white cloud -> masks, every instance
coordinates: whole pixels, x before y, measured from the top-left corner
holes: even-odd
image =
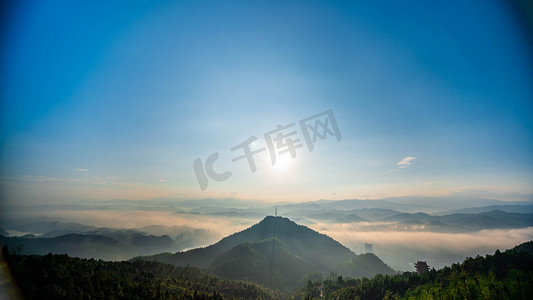
[[[76,171],[84,172],[88,172],[88,169],[79,168],[75,170],[78,170]]]
[[[412,160],[416,159],[415,157],[409,156],[408,156],[399,161],[397,164],[399,167],[400,168],[405,168],[410,165]]]
[[[169,180],[165,179],[159,179],[160,182],[166,182]]]

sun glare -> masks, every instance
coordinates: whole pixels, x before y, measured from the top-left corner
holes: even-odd
[[[293,169],[295,162],[296,158],[293,159],[290,154],[285,154],[287,155],[278,155],[274,164],[273,166],[272,163],[269,159],[269,164],[271,165],[271,169],[274,174],[285,174],[289,172]]]

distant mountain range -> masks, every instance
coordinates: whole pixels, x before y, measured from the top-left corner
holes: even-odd
[[[489,212],[494,210],[498,210],[507,212],[512,213],[516,213],[533,214],[533,205],[523,204],[519,205],[493,205],[489,206],[477,207],[466,208],[454,210],[449,210],[438,214],[443,215],[457,213],[477,214],[480,213]]]
[[[66,234],[62,236],[51,238],[36,238],[28,235],[23,237],[8,237],[0,236],[0,244],[9,248],[18,254],[33,254],[42,255],[50,253],[59,254],[67,254],[74,257],[87,258],[93,258],[97,257],[106,260],[124,260],[138,252],[133,246],[120,243],[113,239],[104,236],[96,235]]]
[[[383,218],[379,221],[386,222],[399,222],[404,225],[407,221],[412,223],[417,222],[418,225],[424,225],[433,226],[437,225],[442,226],[448,226],[455,229],[454,231],[461,230],[503,229],[518,228],[533,226],[533,214],[510,213],[499,210],[492,210],[492,211],[473,214],[459,213],[441,216],[433,216],[423,213],[419,213],[413,214],[405,213]]]
[[[288,289],[294,287],[306,273],[323,273],[336,272],[342,275],[357,277],[371,277],[378,273],[391,274],[396,273],[373,254],[357,255],[338,242],[309,228],[295,223],[287,218],[268,216],[258,223],[245,230],[231,235],[210,246],[172,254],[167,253],[145,257],[135,258],[145,260],[154,260],[179,266],[184,266],[188,265],[207,269],[218,275],[232,279],[245,279],[271,287]]]
[[[483,229],[499,229],[520,228],[532,226],[533,212],[533,202],[511,202],[480,198],[452,197],[396,197],[373,200],[360,200],[356,199],[336,200],[324,200],[296,203],[286,203],[277,205],[278,212],[283,215],[304,225],[310,225],[318,223],[341,224],[360,222],[417,222],[425,227],[416,230],[425,229],[434,230],[438,232],[456,232],[473,231]],[[178,208],[175,213],[186,215],[207,216],[245,219],[257,219],[274,211],[273,205],[249,203],[249,206],[238,205],[234,206],[223,206],[212,203],[201,201],[195,205],[187,201],[185,205],[179,202],[175,204]],[[517,217],[517,220],[511,222],[507,220],[503,221],[499,218],[509,219]],[[498,216],[493,211],[497,211],[511,214],[509,215],[502,214]],[[402,215],[404,215],[405,220],[400,220]],[[479,214],[487,214],[483,216],[475,216]]]
[[[62,254],[83,258],[95,258],[107,260],[126,260],[139,255],[147,255],[170,251],[179,251],[212,243],[218,239],[219,234],[203,229],[198,229],[182,226],[167,227],[163,226],[150,226],[137,229],[125,229],[101,228],[75,223],[49,222],[36,222],[11,227],[10,230],[25,234],[21,236],[10,236],[7,230],[0,231],[0,244],[16,250],[22,254],[45,254],[49,253]]]

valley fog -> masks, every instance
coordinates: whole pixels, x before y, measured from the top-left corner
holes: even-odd
[[[397,220],[399,215],[403,219],[407,217],[430,218],[430,215],[408,214],[385,208],[365,208],[374,202],[349,201],[334,201],[321,203],[318,208],[316,202],[279,205],[279,213],[320,233],[325,234],[340,242],[357,254],[365,253],[364,244],[372,244],[373,252],[396,271],[413,271],[415,262],[419,260],[427,261],[430,266],[438,269],[450,264],[460,262],[466,258],[492,253],[497,249],[504,250],[533,239],[533,227],[490,229],[477,230],[446,224],[425,223],[421,221],[402,222],[398,221],[373,221],[351,222],[345,220],[347,216],[354,220],[354,212],[367,218]],[[36,228],[42,229],[42,226],[26,227],[20,225],[35,222],[50,222],[77,223],[94,227],[90,229],[73,231],[67,227],[53,236],[75,232],[85,234],[98,234],[97,228],[109,228],[119,230],[137,230],[143,234],[159,236],[167,235],[175,241],[160,251],[180,251],[210,245],[225,237],[259,222],[264,216],[273,214],[274,206],[270,204],[239,201],[228,204],[235,208],[229,209],[223,206],[224,201],[219,201],[218,205],[206,206],[201,202],[167,201],[148,208],[145,202],[129,204],[128,208],[114,209],[111,204],[105,211],[92,203],[69,208],[59,208],[54,206],[19,209],[4,218],[2,226],[12,236],[34,233],[38,236],[47,232],[30,232]],[[531,209],[529,205],[506,207],[510,211],[521,209],[527,212]],[[141,254],[155,254],[159,248],[155,248],[149,252],[131,252]],[[123,260],[130,258],[125,254],[120,256]],[[98,253],[94,253],[94,258],[99,258]]]

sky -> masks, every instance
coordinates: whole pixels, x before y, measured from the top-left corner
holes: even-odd
[[[518,7],[499,0],[481,1],[446,1],[442,3],[370,1],[363,3],[331,1],[16,1],[3,3],[0,90],[0,205],[66,203],[84,200],[143,200],[167,197],[183,199],[228,198],[277,202],[325,199],[373,199],[393,196],[465,194],[503,200],[533,200],[533,38],[525,14]],[[317,115],[322,117],[301,125],[303,121]],[[314,142],[305,141],[306,129]],[[247,148],[255,154],[243,157]],[[247,160],[253,159],[255,172]]]

